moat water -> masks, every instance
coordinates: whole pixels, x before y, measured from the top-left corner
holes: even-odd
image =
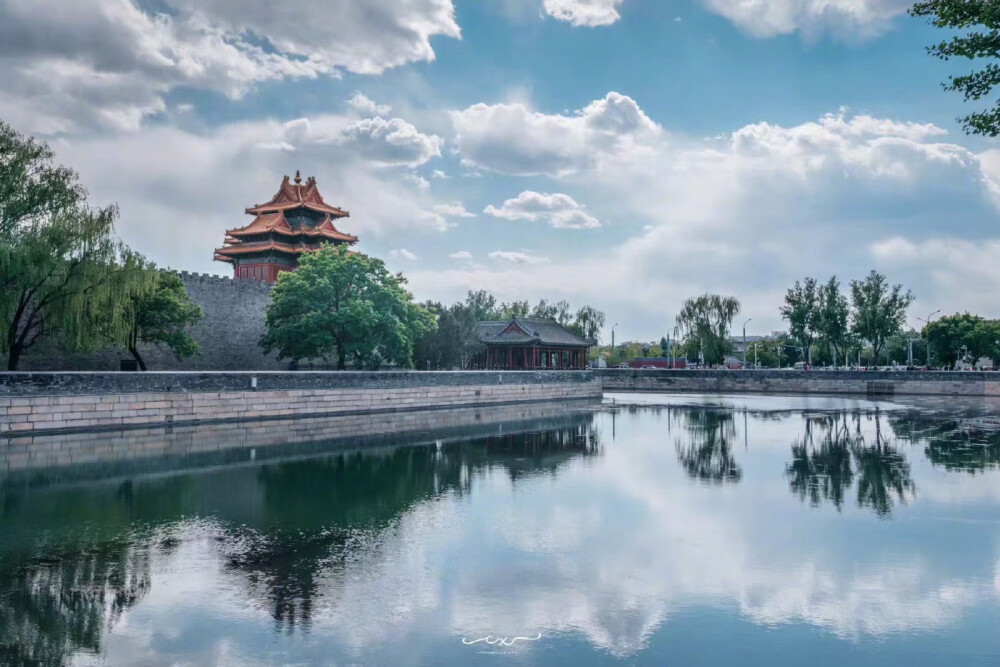
[[[603,404],[456,412],[396,423],[339,421],[164,430],[94,437],[50,436],[33,444],[49,457],[26,465],[8,442],[8,465],[0,470],[0,664],[203,665],[908,665],[997,665],[1000,654],[1000,402],[943,400],[884,401],[815,397],[717,397],[608,394]]]

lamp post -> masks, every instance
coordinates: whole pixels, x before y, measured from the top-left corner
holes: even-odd
[[[926,319],[917,317],[917,319],[925,323],[925,327],[930,325],[932,318],[937,314],[941,312],[941,309],[939,309],[928,315]],[[929,339],[928,341],[925,336],[926,354],[926,364],[929,369],[931,364],[930,350]]]
[[[746,370],[746,355],[747,351],[746,334],[746,325],[753,320],[749,317],[743,324],[743,357],[742,370]]]

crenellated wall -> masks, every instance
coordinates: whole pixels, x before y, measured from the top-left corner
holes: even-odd
[[[266,331],[265,316],[272,286],[266,282],[251,280],[238,280],[221,276],[180,271],[176,272],[183,282],[191,299],[201,307],[204,313],[203,319],[192,327],[192,335],[201,348],[200,353],[180,363],[165,346],[140,345],[140,352],[150,370],[283,370],[289,367],[288,361],[279,362],[274,354],[265,356],[257,343]],[[29,349],[24,357],[19,370],[28,371],[115,371],[120,369],[120,360],[132,358],[126,350],[110,348],[86,353],[68,353],[51,344]]]

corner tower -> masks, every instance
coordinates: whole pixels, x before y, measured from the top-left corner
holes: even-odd
[[[339,231],[334,225],[334,220],[349,217],[349,212],[325,203],[317,188],[315,177],[309,177],[303,185],[300,173],[296,172],[293,183],[285,176],[277,193],[268,203],[245,209],[246,214],[255,216],[253,221],[245,227],[227,230],[223,247],[215,249],[214,260],[233,264],[235,279],[259,280],[274,283],[281,271],[291,271],[297,267],[299,258],[303,253],[315,251],[326,244],[355,244],[359,238]]]

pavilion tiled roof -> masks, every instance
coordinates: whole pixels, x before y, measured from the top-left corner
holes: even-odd
[[[326,203],[319,192],[314,177],[309,177],[303,185],[300,173],[296,172],[295,183],[292,183],[287,175],[283,179],[279,190],[269,202],[245,209],[247,214],[257,215],[263,213],[270,213],[298,208],[306,208],[318,212],[324,213],[334,218],[348,217],[350,213],[337,207],[331,206]]]
[[[238,238],[264,234],[272,232],[286,237],[320,237],[332,240],[338,240],[353,244],[358,241],[358,237],[338,231],[333,224],[331,216],[327,215],[321,223],[315,227],[311,228],[304,227],[299,229],[293,229],[286,219],[283,211],[258,214],[252,222],[245,227],[227,230],[226,235]]]
[[[595,345],[596,341],[584,338],[579,336],[553,320],[514,317],[508,320],[478,322],[476,330],[477,338],[481,343],[499,345],[529,345],[533,344],[568,347],[589,347]]]

